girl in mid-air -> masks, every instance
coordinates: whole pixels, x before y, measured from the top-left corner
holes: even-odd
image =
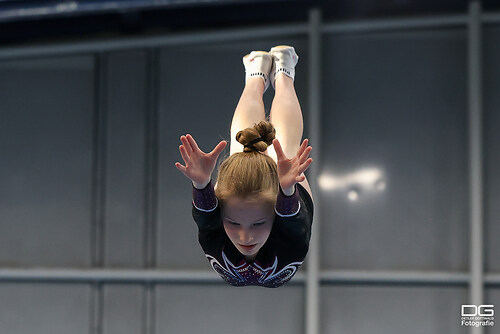
[[[313,161],[309,156],[312,149],[308,144],[308,138],[302,141],[303,125],[302,113],[294,88],[295,66],[299,59],[292,46],[275,46],[269,52],[253,51],[243,58],[246,75],[246,84],[233,116],[231,128],[230,156],[220,164],[215,186],[210,179],[219,155],[228,143],[222,140],[209,154],[200,150],[194,138],[189,134],[181,136],[180,153],[186,165],[176,162],[175,167],[193,182],[193,202],[192,215],[198,226],[200,243],[213,269],[228,283],[234,286],[257,285],[267,287],[279,287],[291,279],[303,261],[308,251],[313,215],[313,201],[310,187],[304,173]],[[274,88],[275,94],[268,122],[266,120],[263,96],[270,82]]]

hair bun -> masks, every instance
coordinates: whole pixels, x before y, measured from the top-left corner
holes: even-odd
[[[236,140],[244,146],[244,152],[250,152],[255,151],[262,152],[266,151],[267,147],[271,145],[276,133],[274,126],[270,122],[262,121],[250,128],[247,128],[238,132],[236,135]]]

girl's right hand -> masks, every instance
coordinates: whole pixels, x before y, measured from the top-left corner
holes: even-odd
[[[187,177],[192,180],[193,184],[196,188],[202,189],[210,182],[212,173],[214,169],[218,157],[227,145],[227,141],[221,141],[210,153],[206,153],[200,150],[194,138],[189,134],[180,137],[182,143],[179,147],[180,152],[185,164],[185,166],[178,162],[175,163],[176,168],[180,171]]]

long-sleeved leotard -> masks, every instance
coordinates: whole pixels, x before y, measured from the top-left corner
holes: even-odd
[[[199,234],[199,242],[213,269],[228,283],[234,286],[256,285],[266,287],[278,287],[289,281],[303,262],[309,247],[314,206],[310,196],[303,186],[297,183],[295,193],[291,196],[285,196],[280,189],[275,208],[276,214],[270,236],[253,261],[247,262],[244,256],[237,250],[228,237],[223,228],[221,210],[214,192],[211,181],[204,190],[199,190],[193,187],[193,200],[192,215],[198,226]]]

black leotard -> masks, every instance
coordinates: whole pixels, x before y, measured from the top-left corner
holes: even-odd
[[[313,203],[309,194],[303,186],[297,184],[296,192],[298,192],[298,212],[292,215],[282,215],[277,211],[269,238],[259,251],[254,261],[247,262],[244,256],[235,247],[223,229],[220,205],[216,204],[215,208],[211,210],[203,210],[193,204],[192,213],[194,219],[198,226],[199,232],[199,241],[213,269],[230,285],[239,286],[255,285],[272,288],[281,286],[292,278],[303,261],[308,251],[313,217]],[[278,202],[276,207],[281,207]],[[280,202],[280,195],[277,200]],[[215,199],[213,203],[218,203]]]

